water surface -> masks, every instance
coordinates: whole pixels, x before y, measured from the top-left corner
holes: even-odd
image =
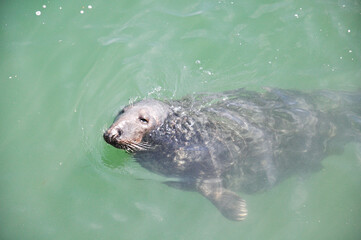
[[[293,177],[269,191],[253,195],[241,194],[248,201],[249,217],[245,222],[232,222],[224,219],[214,207],[197,193],[176,190],[161,184],[162,178],[143,169],[125,153],[109,146],[102,140],[102,134],[120,108],[132,100],[150,96],[162,98],[178,98],[194,92],[217,92],[244,87],[259,91],[263,86],[302,90],[325,89],[359,91],[361,86],[361,6],[358,0],[320,1],[223,1],[184,1],[96,1],[26,1],[15,0],[0,2],[1,21],[0,68],[0,152],[0,211],[1,239],[360,239],[361,213],[361,146],[349,143],[343,153],[323,159],[323,170],[304,178]]]

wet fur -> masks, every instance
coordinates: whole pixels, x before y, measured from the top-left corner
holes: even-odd
[[[241,89],[239,90],[216,94],[199,94],[177,101],[162,102],[154,100],[142,101],[126,108],[104,135],[106,141],[116,147],[121,148],[133,153],[136,160],[144,167],[156,173],[180,179],[179,183],[170,181],[169,185],[184,189],[197,191],[212,202],[230,220],[243,220],[247,214],[246,203],[234,191],[251,193],[269,188],[292,174],[320,169],[320,163],[323,158],[337,149],[342,149],[343,145],[350,141],[361,141],[361,93],[339,93],[324,91],[309,93],[272,89],[259,93]],[[146,113],[154,118],[147,128],[140,120],[139,112]],[[115,136],[120,128],[123,132],[123,136]]]

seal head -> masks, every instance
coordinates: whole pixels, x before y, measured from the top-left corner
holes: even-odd
[[[126,150],[128,152],[132,152],[144,150],[150,147],[146,144],[141,142],[144,135],[161,125],[169,114],[170,110],[169,106],[159,101],[151,99],[147,99],[132,105],[130,105],[121,110],[110,127],[103,135],[105,141],[113,146],[117,148]]]

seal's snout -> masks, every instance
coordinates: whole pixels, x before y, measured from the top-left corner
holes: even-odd
[[[107,130],[103,135],[104,140],[108,143],[111,144],[116,142],[118,138],[122,135],[122,130],[117,128],[111,128]]]
[[[105,133],[104,131],[103,137],[105,141],[109,144],[110,144],[111,140],[111,138],[108,131],[106,131]]]

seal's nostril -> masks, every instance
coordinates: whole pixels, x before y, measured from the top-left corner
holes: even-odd
[[[122,130],[121,129],[117,129],[118,136],[121,136],[122,134]]]

